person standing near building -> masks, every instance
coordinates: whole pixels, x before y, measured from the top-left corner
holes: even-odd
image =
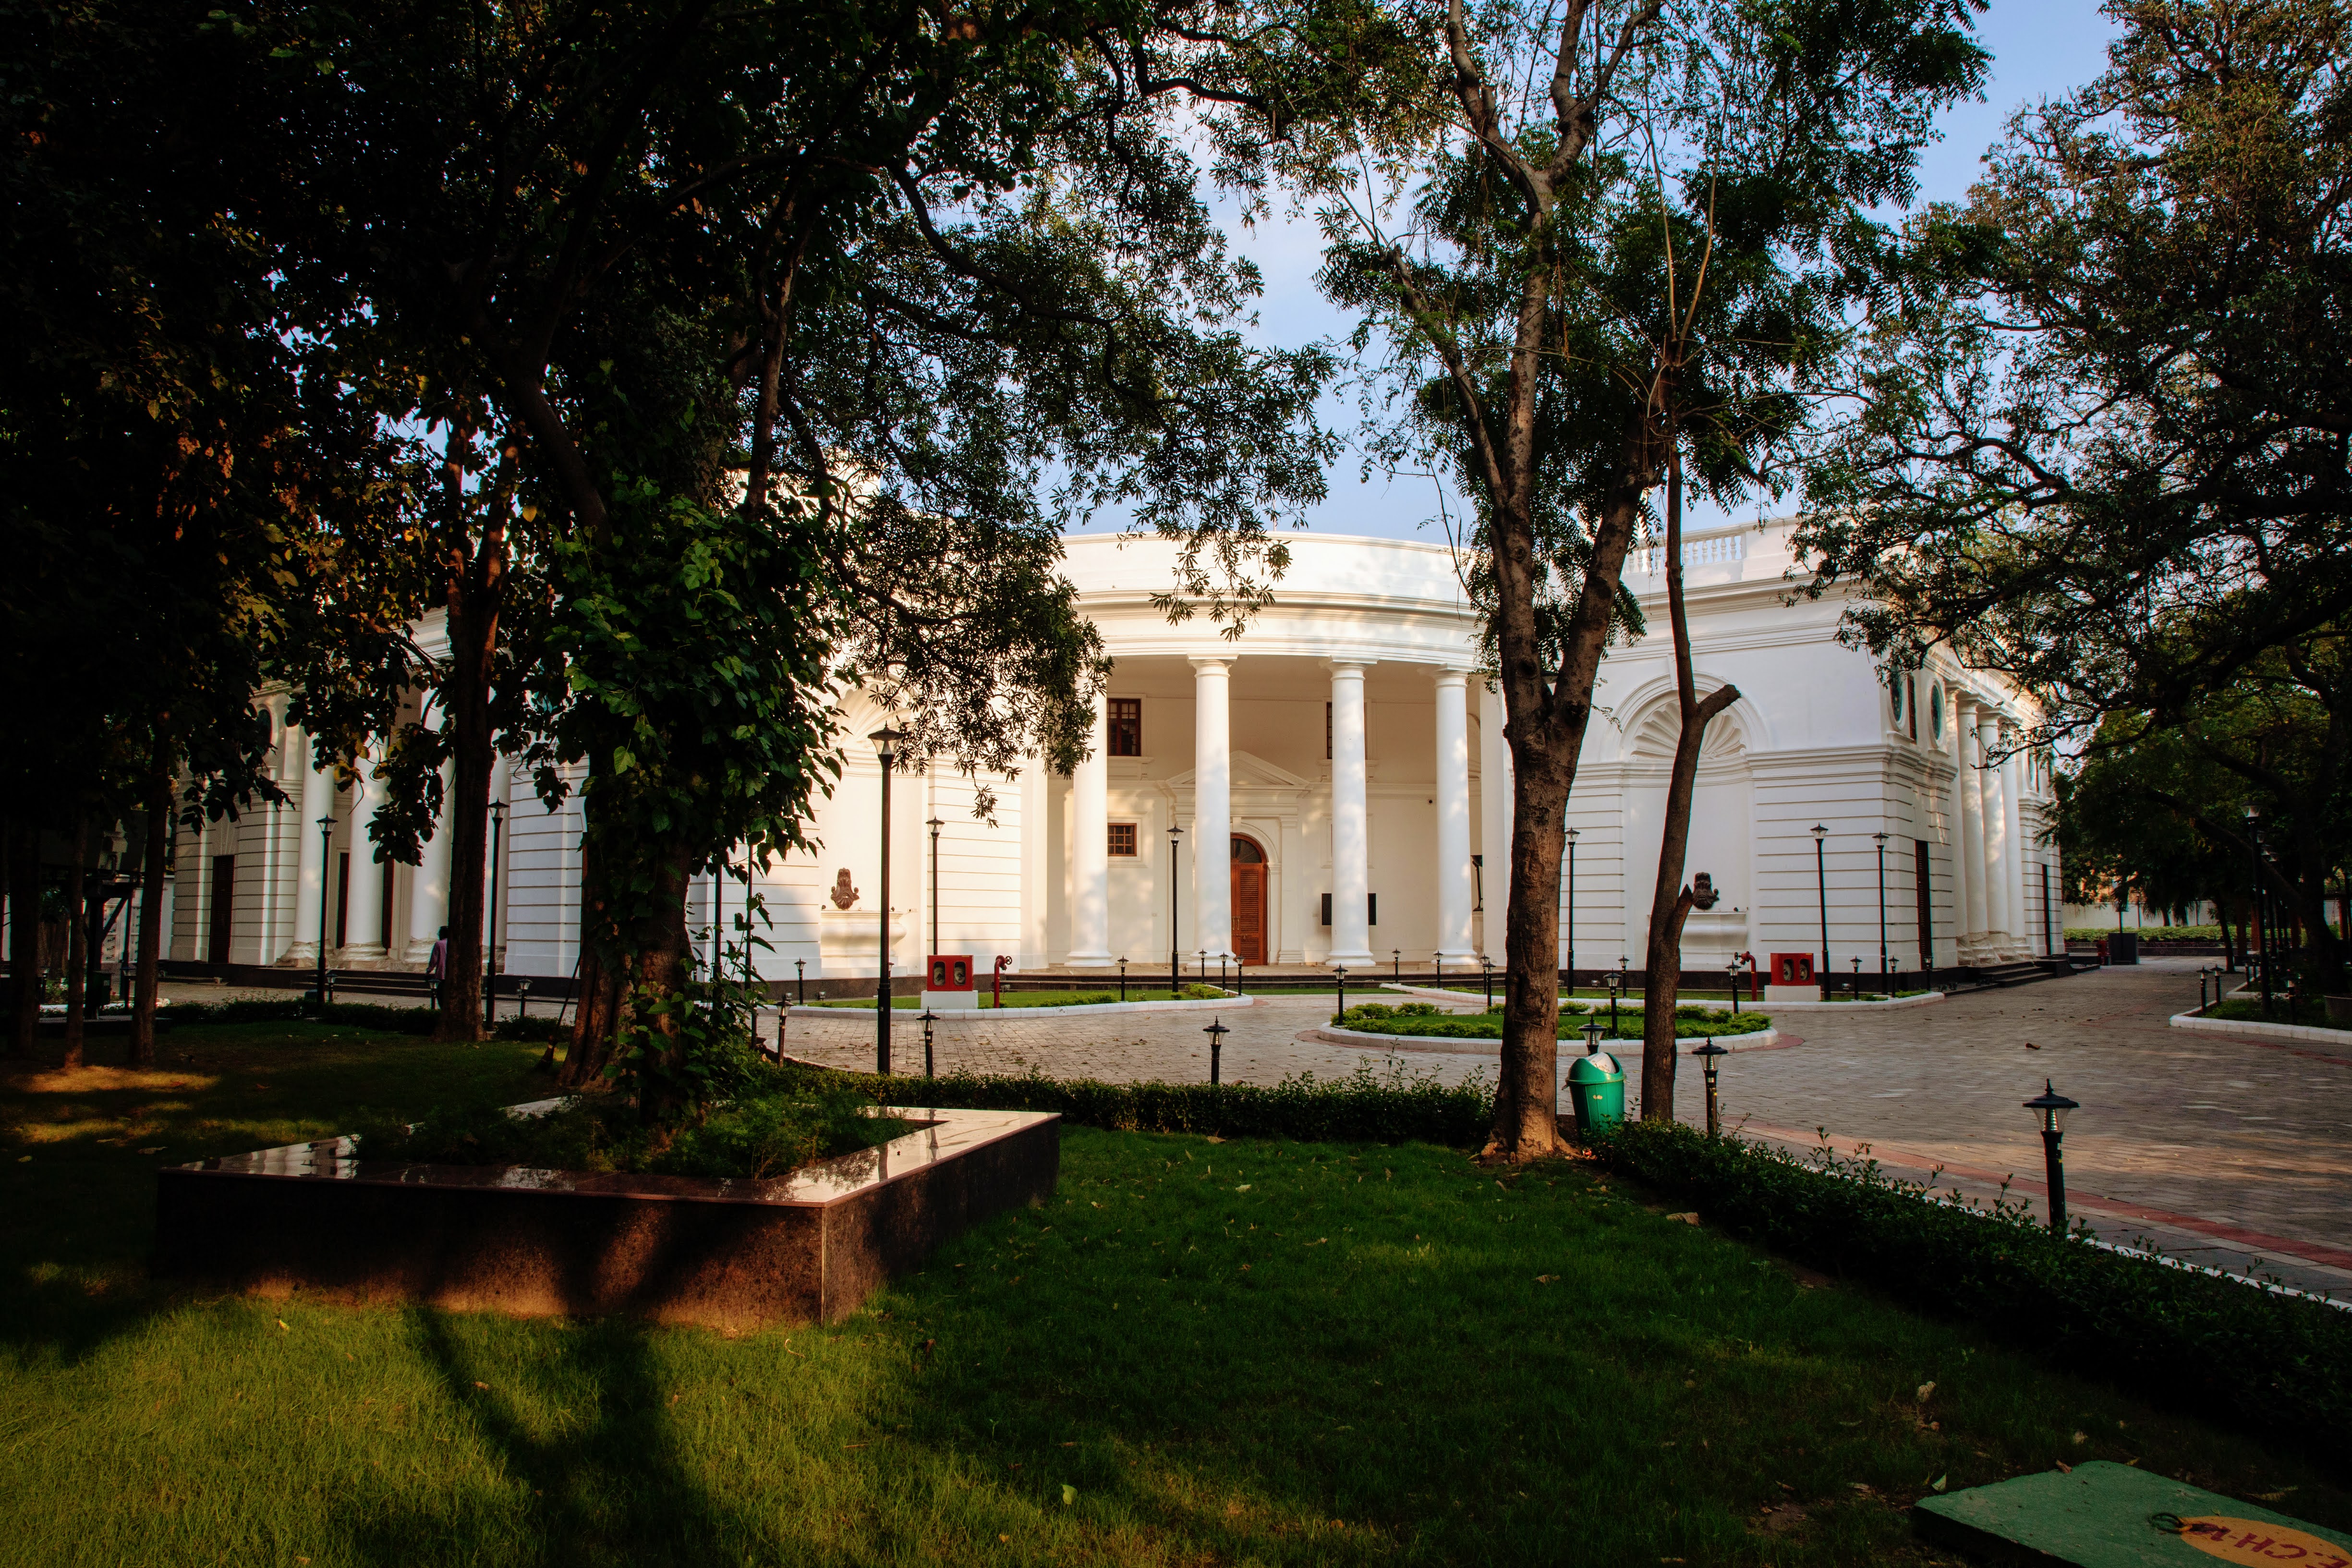
[[[432,1005],[437,1008],[444,1005],[443,990],[446,975],[448,940],[448,928],[445,925],[440,927],[428,956],[427,971]]]

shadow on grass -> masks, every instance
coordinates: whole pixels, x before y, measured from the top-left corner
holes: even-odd
[[[499,1531],[509,1538],[499,1562],[560,1568],[603,1563],[708,1563],[738,1558],[752,1530],[698,1479],[670,1413],[650,1336],[664,1331],[619,1318],[586,1323],[563,1337],[563,1354],[533,1364],[533,1387],[499,1387],[515,1375],[509,1363],[494,1369],[486,1347],[469,1343],[468,1320],[423,1310],[415,1314],[415,1346],[490,1456],[499,1479],[530,1494]],[[440,1510],[371,1505],[345,1523],[345,1538],[353,1560],[396,1568],[422,1561],[468,1558],[489,1546],[466,1517]],[[563,1393],[593,1388],[590,1420],[574,1425]],[[552,1420],[529,1410],[531,1395],[551,1395],[559,1411]]]

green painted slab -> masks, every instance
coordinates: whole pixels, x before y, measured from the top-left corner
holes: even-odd
[[[1997,1562],[2063,1563],[2084,1568],[2141,1568],[2145,1565],[2209,1568],[2219,1563],[2293,1564],[2296,1568],[2352,1568],[2352,1532],[2326,1529],[2128,1466],[2093,1460],[2066,1472],[2050,1471],[1917,1501],[1916,1517],[1923,1535]]]

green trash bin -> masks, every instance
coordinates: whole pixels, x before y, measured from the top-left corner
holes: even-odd
[[[1568,1076],[1569,1089],[1579,1132],[1589,1137],[1596,1132],[1611,1131],[1622,1123],[1624,1115],[1625,1077],[1614,1058],[1606,1052],[1595,1051],[1578,1058],[1570,1067]]]

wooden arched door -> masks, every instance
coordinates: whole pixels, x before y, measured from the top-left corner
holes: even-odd
[[[1267,963],[1267,861],[1263,847],[1247,835],[1234,834],[1231,839],[1231,918],[1234,949],[1244,963]]]

